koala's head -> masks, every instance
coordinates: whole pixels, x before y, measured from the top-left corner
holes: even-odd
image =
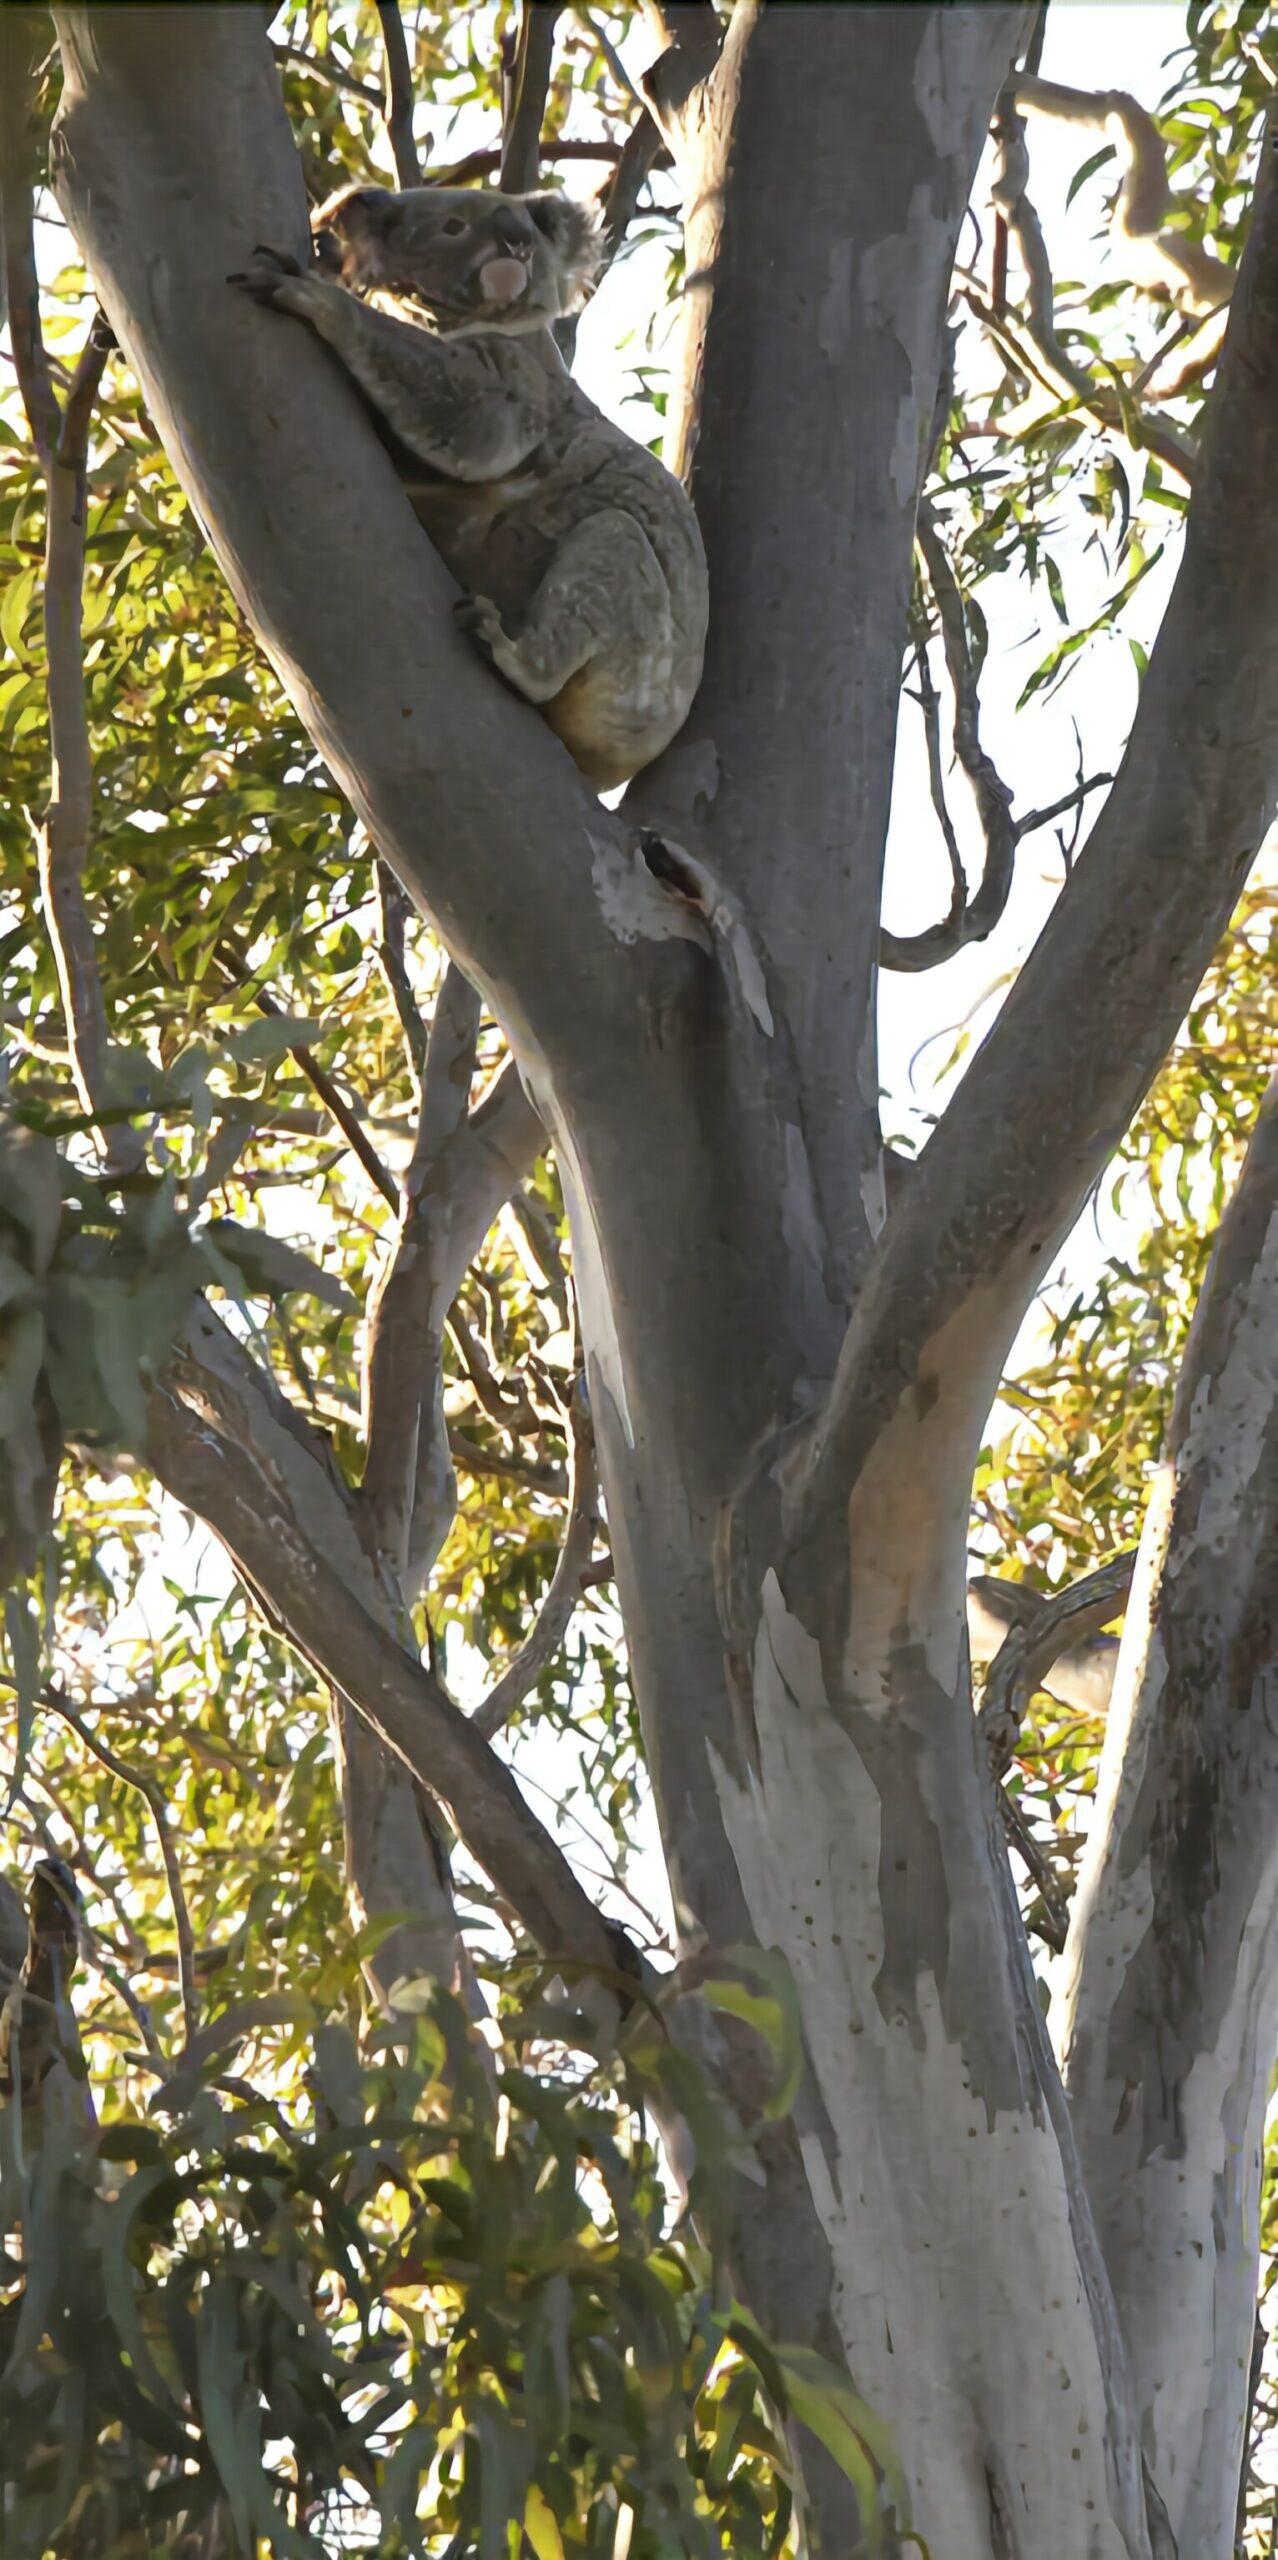
[[[422,306],[441,331],[494,330],[521,332],[544,328],[577,305],[594,271],[599,255],[596,225],[589,210],[556,192],[519,196],[484,190],[424,187],[398,192],[363,186],[341,191],[312,217],[317,260],[356,293],[381,293]]]

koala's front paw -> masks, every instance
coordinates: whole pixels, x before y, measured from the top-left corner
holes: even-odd
[[[280,288],[303,277],[303,271],[297,260],[287,253],[280,252],[259,243],[252,252],[253,262],[249,269],[228,275],[225,281],[249,294],[266,306],[288,304]]]
[[[491,662],[496,648],[506,637],[498,609],[491,600],[482,596],[460,598],[454,606],[454,617],[459,627],[467,632],[482,655]]]

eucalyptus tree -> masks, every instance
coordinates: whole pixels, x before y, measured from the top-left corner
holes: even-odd
[[[47,1347],[9,1415],[14,1555],[34,1554],[59,1446],[117,1448],[215,1534],[288,1653],[327,1685],[341,1738],[350,1887],[363,1920],[413,1918],[369,1955],[382,1989],[427,1972],[477,2001],[449,1858],[454,1842],[655,2108],[790,2434],[812,2548],[1127,2560],[1231,2551],[1250,2401],[1262,2126],[1274,2049],[1278,1122],[1267,1100],[1205,1276],[1153,1485],[1118,1668],[1105,1638],[1133,1577],[1122,1555],[1047,1606],[966,1581],[970,1507],[990,1410],[1025,1315],[1149,1091],[1239,906],[1278,789],[1278,207],[1265,114],[1274,77],[1255,10],[1195,7],[1175,130],[1127,98],[1044,81],[1035,9],[768,7],[650,7],[652,64],[613,137],[603,225],[615,251],[651,184],[681,198],[680,311],[664,449],[697,503],[712,583],[706,674],[685,730],[612,808],[600,804],[548,730],[469,653],[388,455],[324,349],[229,289],[257,242],[305,258],[308,198],[361,166],[348,104],[379,105],[402,184],[457,63],[435,18],[357,29],[231,7],[56,8],[51,170],[59,204],[140,399],[115,437],[101,538],[154,437],[315,757],[295,732],[229,863],[211,763],[190,825],[171,786],[138,850],[100,747],[94,871],[79,618],[89,415],[111,349],[101,327],[61,389],[33,322],[28,133],[10,107],[5,202],[15,363],[47,489],[47,654],[54,790],[36,832],[81,1128],[101,1132],[95,1212],[81,1171],[52,1210],[15,1138],[4,1202]],[[304,1022],[273,1029],[392,1213],[375,1277],[362,1250],[333,1291],[331,1330],[267,1357],[209,1301],[232,1265],[268,1300],[306,1283],[252,1220],[183,1225],[145,1156],[167,1109],[226,1124],[186,1204],[202,1210],[245,1142],[175,1029],[140,1055],[122,954],[103,980],[92,917],[114,857],[160,883],[167,852],[213,851],[200,980],[262,997],[275,864],[305,863],[318,792],[339,795],[346,880],[381,865],[378,952],[416,1073],[417,1126],[392,1178]],[[1035,811],[1019,814],[979,735],[980,578],[1018,547],[1039,575],[1053,508],[1087,475],[1129,589],[1149,513],[1186,514],[1182,555],[1120,765],[1043,932],[917,1161],[885,1145],[874,1033],[879,970],[936,966],[997,924]],[[493,1746],[590,1584],[602,1519],[677,1922],[676,1964],[663,1973],[592,1893]],[[446,1333],[490,1423],[551,1435],[564,1541],[536,1621],[472,1716],[447,1694],[422,1618],[457,1500],[442,1368]],[[957,851],[949,915],[907,936],[882,930],[881,897],[903,662],[920,689],[943,817],[936,656],[983,845],[974,888]],[[545,1150],[566,1203],[585,1378],[502,1380],[458,1293],[498,1214],[518,1194],[562,1296]],[[1034,1693],[1111,1700],[1094,1820],[1071,1909],[1003,1785]],[[1036,115],[1098,129],[1118,165],[1109,274],[1071,330],[1029,187]],[[505,183],[590,146],[565,127],[555,32],[586,83],[619,78],[619,26],[530,5],[505,49]],[[362,1407],[329,1436],[304,1407],[325,1359],[352,1374],[347,1277],[363,1289]],[[426,1039],[404,958],[406,897],[449,957]],[[1048,2018],[1009,1861],[1009,1833],[1059,1957]],[[990,129],[993,253],[958,254]],[[158,907],[131,957],[184,982],[184,951]],[[1261,969],[1242,1099],[1256,1100],[1272,1011]],[[997,362],[979,396],[952,325],[960,313]],[[204,716],[190,666],[163,715],[199,733]],[[484,1018],[510,1053],[470,1104]],[[102,1292],[128,1284],[132,1322],[108,1342]],[[1098,338],[1117,297],[1133,342],[1118,358]],[[1170,199],[1167,144],[1202,184]],[[636,2528],[666,2549],[657,2487]],[[976,1715],[969,1656],[996,1650]],[[244,2493],[232,2529],[266,2531]]]

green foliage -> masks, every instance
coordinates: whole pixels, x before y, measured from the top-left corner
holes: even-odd
[[[1140,415],[1194,434],[1202,423],[1205,381],[1194,378],[1172,399],[1145,385],[1156,356],[1179,344],[1175,312],[1101,268],[1080,279],[1055,264],[1056,318],[1063,344],[1120,412],[1121,425],[1038,383],[1024,309],[1024,287],[1014,257],[1002,311],[994,289],[995,246],[992,232],[960,263],[954,307],[959,334],[955,392],[934,495],[945,500],[958,540],[958,566],[980,640],[981,619],[975,593],[985,581],[1010,572],[1025,582],[1046,626],[1047,645],[1023,681],[1021,702],[1052,691],[1123,621],[1134,593],[1184,516],[1188,493],[1169,463],[1142,445]],[[1188,10],[1188,42],[1171,57],[1165,97],[1143,99],[1158,114],[1172,186],[1192,212],[1185,218],[1227,264],[1234,262],[1276,71],[1271,14],[1254,0],[1223,0]],[[1072,627],[1053,550],[1064,538],[1095,558],[1109,589],[1102,607],[1085,625]],[[1112,147],[1094,150],[1080,133],[1079,163],[1067,196],[1096,206],[1098,239],[1104,236],[1113,167]],[[1028,126],[1031,199],[1037,124]]]
[[[23,2238],[0,2309],[0,2487],[12,2560],[193,2548],[245,2560],[263,2543],[285,2555],[375,2548],[390,2560],[446,2542],[456,2556],[518,2553],[521,2528],[535,2554],[612,2554],[621,2514],[641,2558],[779,2550],[792,2512],[783,2422],[788,2399],[765,2350],[714,2308],[706,2262],[692,2243],[666,2237],[667,2204],[652,2150],[617,2097],[509,2064],[492,2084],[452,2003],[357,2040],[348,2023],[295,1996],[227,2009],[158,2085],[147,2111],[111,2114],[95,2144],[56,2129],[24,2160],[10,2113],[0,2130],[0,2225]],[[797,2360],[791,2398],[823,2424],[830,2378]],[[857,2439],[871,2509],[877,2493],[874,2458]]]

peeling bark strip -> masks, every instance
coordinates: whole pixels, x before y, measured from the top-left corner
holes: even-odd
[[[1186,1353],[1163,1467],[1152,1493],[1136,1591],[1126,1625],[1087,1855],[1081,1874],[1059,2008],[1064,2068],[1083,2160],[1132,2357],[1146,2443],[1183,2555],[1230,2550],[1246,2416],[1258,2262],[1258,2202],[1267,2081],[1278,2040],[1278,1079],[1268,1093],[1236,1193],[1223,1221]]]

